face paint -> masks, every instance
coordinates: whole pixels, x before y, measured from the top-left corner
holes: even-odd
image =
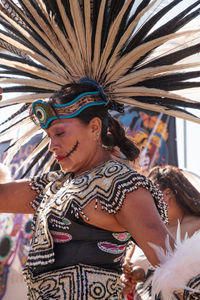
[[[77,148],[79,144],[79,142],[77,141],[73,148],[72,149],[72,150],[67,153],[65,157],[69,157]]]

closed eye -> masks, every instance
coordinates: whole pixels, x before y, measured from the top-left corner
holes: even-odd
[[[63,132],[59,132],[61,133],[57,133],[54,135],[59,136],[61,136],[65,133]]]

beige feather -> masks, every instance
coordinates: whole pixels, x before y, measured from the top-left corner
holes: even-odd
[[[101,37],[103,28],[103,22],[104,14],[105,10],[106,0],[102,0],[101,3],[99,12],[97,22],[96,32],[95,34],[94,51],[93,68],[93,73],[96,80],[98,80],[97,75],[97,69],[99,64],[100,58],[101,41]]]
[[[138,14],[136,18],[132,21],[122,37],[121,38],[114,51],[113,54],[109,60],[106,70],[107,70],[107,73],[109,73],[115,63],[118,59],[118,55],[121,49],[132,33],[134,29],[137,25],[139,21],[144,15],[157,1],[158,0],[153,0],[149,5]],[[105,63],[102,64],[105,65]],[[101,70],[100,71],[101,73]]]
[[[36,53],[31,49],[16,41],[14,42],[14,46],[28,54],[37,61],[41,63],[41,64],[45,66],[54,73],[64,77],[66,76],[66,73],[63,68],[61,68],[56,59],[51,55],[49,51],[48,51],[30,35],[28,31],[25,30],[14,21],[12,20],[8,17],[1,11],[0,10],[0,15],[1,15],[15,28],[28,40],[44,54],[47,58],[45,58],[42,56]],[[11,44],[12,46],[13,42],[13,39],[1,33],[0,36],[3,40]]]
[[[128,105],[132,106],[136,105],[135,106],[143,109],[152,111],[156,112],[160,112],[164,114],[166,114],[172,116],[176,118],[181,118],[190,121],[200,124],[200,118],[193,116],[188,114],[183,111],[170,110],[168,107],[162,107],[158,105],[154,104],[143,103],[132,98],[123,98],[123,102],[121,97],[119,98],[115,97],[117,98],[115,100],[119,103]]]
[[[65,12],[65,9],[61,1],[62,0],[56,0],[59,8],[60,14],[61,14],[63,23],[64,23],[65,29],[68,35],[68,39],[70,43],[72,46],[73,51],[77,61],[77,63],[80,67],[80,76],[83,77],[85,73],[84,68],[84,66],[81,54],[76,37],[75,33]]]
[[[14,146],[7,151],[7,154],[5,160],[4,159],[5,164],[10,164],[11,160],[12,162],[13,156],[13,155],[17,153],[22,145],[23,145],[23,143],[33,136],[38,130],[38,126],[34,126],[34,127],[26,132],[26,134],[25,134],[19,139],[18,140]]]
[[[8,105],[24,103],[30,103],[34,101],[35,100],[42,99],[46,99],[53,95],[51,94],[53,93],[39,93],[35,94],[30,94],[24,95],[9,99],[3,100],[0,103],[0,107],[2,107]]]
[[[53,155],[52,157],[47,163],[45,166],[44,171],[43,169],[43,173],[44,173],[48,172],[51,166],[54,162],[55,161],[55,157]]]
[[[173,71],[177,71],[195,68],[199,66],[200,66],[200,63],[190,63],[186,64],[168,65],[167,65],[156,67],[148,68],[136,71],[133,73],[124,76],[112,84],[112,88],[122,88],[131,85],[133,85],[148,79],[153,78],[160,75],[170,73]]]
[[[104,69],[107,62],[107,60],[113,48],[113,46],[116,36],[118,33],[119,26],[125,13],[127,10],[130,3],[130,1],[127,1],[125,5],[122,8],[117,17],[111,26],[111,27],[109,31],[107,41],[105,47],[101,56],[100,63],[98,62],[99,67],[98,69],[97,76],[97,80],[100,80],[101,75],[103,70]]]
[[[22,71],[29,72],[29,73],[40,77],[49,81],[51,81],[60,85],[62,85],[66,83],[66,79],[63,78],[51,72],[44,70],[39,69],[35,67],[28,65],[25,63],[23,63],[15,61],[9,61],[2,59],[0,59],[0,64],[1,64],[16,68]],[[0,36],[1,38],[1,33]]]
[[[17,171],[19,172],[22,169],[30,163],[34,156],[46,146],[49,142],[49,138],[46,136],[41,142],[31,153],[32,154],[28,156],[19,167]]]
[[[122,75],[126,73],[126,70],[132,66],[138,59],[147,53],[151,50],[152,50],[166,42],[181,36],[186,36],[190,34],[200,33],[200,30],[190,30],[192,31],[188,31],[171,34],[164,36],[148,42],[139,46],[126,55],[120,59],[118,61],[109,73],[106,78],[106,84],[110,83],[111,81],[113,82],[119,79]]]
[[[15,130],[19,129],[20,128],[22,127],[20,126],[24,126],[24,128],[26,128],[25,125],[26,126],[32,122],[30,118],[27,118],[23,120],[19,122],[19,123],[15,125]],[[4,136],[9,134],[13,132],[13,127],[11,127],[7,129],[6,132],[1,133],[1,137],[5,137]]]
[[[86,43],[87,61],[87,67],[88,77],[91,77],[92,75],[91,58],[92,60],[92,35],[91,18],[91,5],[90,0],[85,0],[84,5],[84,11],[85,27]]]
[[[69,70],[69,73],[68,80],[71,82],[79,78],[80,75],[79,75],[82,70],[80,64],[78,64],[77,59],[76,55],[75,57],[75,52],[73,51],[66,38],[66,37],[56,24],[55,20],[52,19],[51,24],[53,29],[57,35],[60,42],[60,46],[58,44],[58,47],[61,47],[63,49],[62,54],[62,61],[66,68],[66,70]],[[71,79],[74,78],[73,80]]]
[[[87,60],[86,46],[85,33],[85,29],[84,31],[85,25],[84,27],[83,17],[81,12],[80,5],[78,0],[69,0],[70,4],[70,7],[73,20],[76,34],[79,48],[82,55],[82,58],[84,63],[84,65]]]
[[[58,40],[54,32],[54,28],[50,29],[40,16],[38,14],[34,7],[31,5],[30,1],[24,0],[22,0],[24,4],[33,16],[37,23],[41,28],[45,28],[45,34],[40,30],[39,29],[26,15],[23,15],[26,21],[37,33],[47,44],[56,54],[60,59],[60,60],[64,62],[64,55],[65,51],[63,49],[62,45]],[[60,65],[57,60],[54,60],[57,64],[59,68],[63,69],[63,72],[66,73],[68,78],[70,78],[70,76],[67,70],[63,68],[64,67]],[[18,14],[22,14],[16,5],[15,8],[17,10]],[[52,25],[51,19],[47,18],[48,21],[49,19],[49,24]]]
[[[190,103],[196,103],[196,101],[189,99],[177,94],[170,92],[158,89],[152,88],[148,88],[141,86],[137,87],[129,87],[118,89],[112,90],[112,91],[116,97],[128,97],[141,96],[162,97],[163,99],[163,103],[165,97],[174,98],[172,99],[183,101]]]
[[[39,2],[44,13],[51,27],[51,29],[44,33],[49,37],[49,39],[48,44],[58,56],[63,63],[66,67],[65,69],[63,66],[63,70],[67,73],[69,81],[70,80],[73,74],[79,74],[79,70],[80,66],[76,62],[76,58],[73,51],[72,51],[71,47],[66,39],[66,37],[62,31],[60,29],[55,21],[55,16],[50,17],[46,9],[44,2],[40,0]],[[43,21],[44,24],[39,25],[43,28],[47,27],[45,22],[38,16],[38,19]],[[70,73],[68,73],[69,69]]]
[[[32,79],[14,78],[1,78],[0,81],[1,84],[20,84],[22,86],[30,86],[47,89],[47,90],[49,89],[53,90],[57,90],[61,88],[61,85],[55,84],[51,82],[40,79]]]

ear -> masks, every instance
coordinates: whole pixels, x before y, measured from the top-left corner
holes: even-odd
[[[102,122],[100,118],[96,117],[94,118],[89,122],[89,126],[93,137],[94,137],[95,140],[99,139],[100,135],[101,137]]]

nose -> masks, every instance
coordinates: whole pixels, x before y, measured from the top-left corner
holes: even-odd
[[[54,138],[50,138],[49,147],[49,151],[53,152],[57,152],[55,151],[58,150],[59,145],[58,144]]]

